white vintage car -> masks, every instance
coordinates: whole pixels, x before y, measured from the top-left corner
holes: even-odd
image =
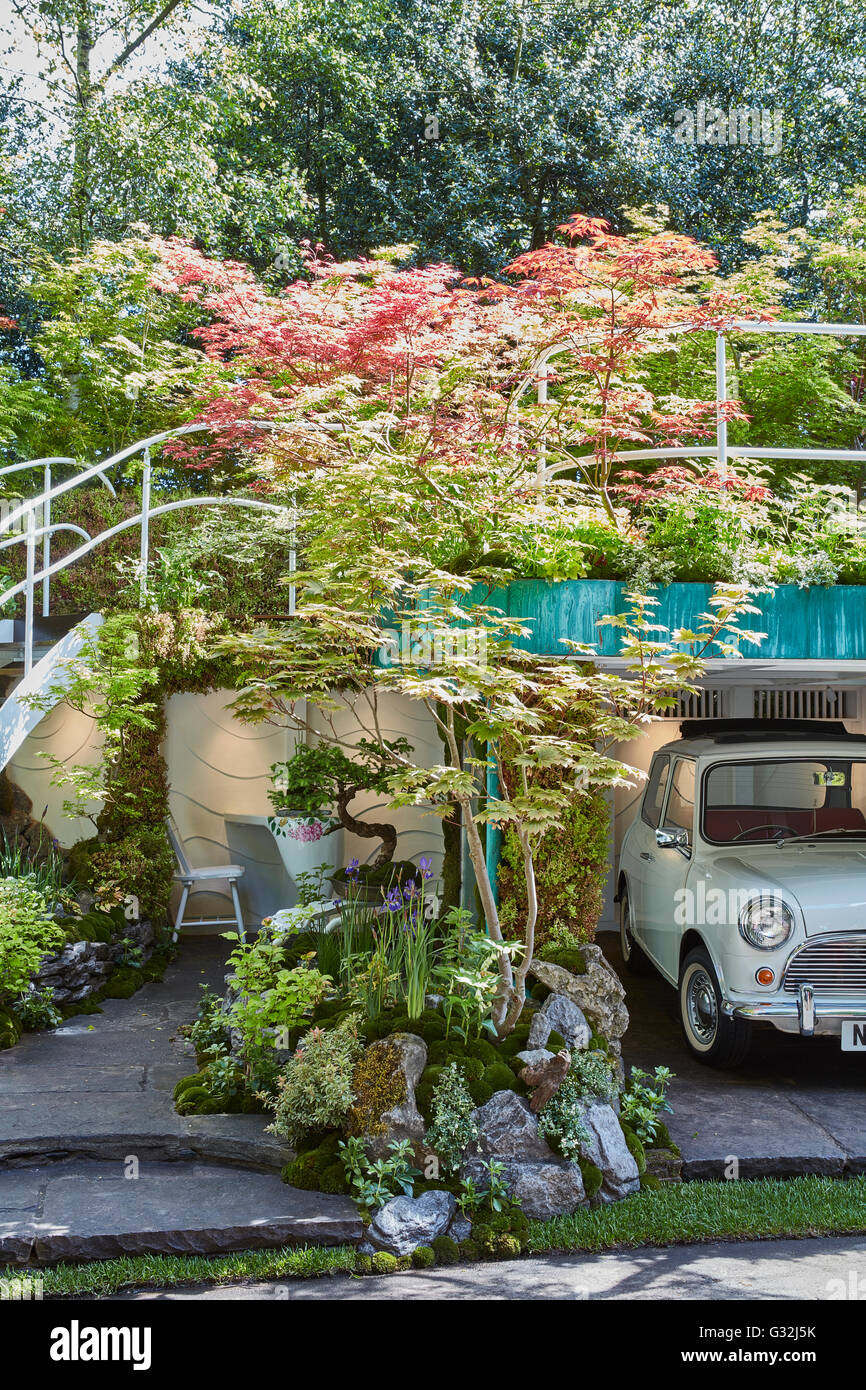
[[[734,1066],[745,1058],[754,1021],[765,1021],[787,1033],[840,1036],[843,1051],[866,1050],[866,737],[848,734],[841,724],[723,721],[683,723],[680,737],[654,755],[638,813],[623,839],[617,890],[623,958],[629,971],[643,974],[651,964],[678,990],[682,1026],[690,1052],[708,1066]]]

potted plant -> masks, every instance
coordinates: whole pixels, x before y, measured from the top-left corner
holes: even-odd
[[[311,747],[300,743],[290,759],[271,768],[273,786],[269,797],[275,810],[268,823],[274,835],[305,844],[316,843],[341,829],[381,844],[371,864],[354,867],[351,882],[344,873],[335,873],[331,881],[338,896],[345,896],[351,891],[357,898],[379,900],[390,885],[418,872],[412,863],[393,860],[397,844],[397,828],[391,823],[360,819],[349,810],[350,804],[360,793],[368,791],[385,792],[391,768],[385,768],[381,750],[366,740],[359,741],[356,758],[349,757],[341,748],[320,743]],[[407,740],[401,738],[388,745],[396,753],[411,751]]]

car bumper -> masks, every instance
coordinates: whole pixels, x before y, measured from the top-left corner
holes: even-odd
[[[802,1036],[839,1036],[844,1020],[866,1020],[866,995],[853,996],[822,994],[816,995],[808,985],[801,985],[796,993],[770,999],[728,1000],[723,1005],[723,1011],[730,1016],[757,1022],[766,1021],[785,1033],[798,1033]]]

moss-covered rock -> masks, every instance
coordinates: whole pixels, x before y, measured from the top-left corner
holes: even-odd
[[[644,1146],[636,1133],[627,1126],[621,1123],[621,1125],[627,1146],[637,1165],[639,1175],[645,1175],[647,1166]]]
[[[501,1090],[517,1090],[518,1086],[517,1078],[512,1068],[502,1061],[498,1061],[486,1068],[483,1074],[483,1081],[494,1092]]]
[[[185,1115],[193,1113],[201,1113],[200,1106],[210,1099],[209,1093],[202,1084],[186,1088],[176,1102],[176,1108],[179,1114]]]
[[[336,1162],[325,1168],[320,1177],[319,1189],[324,1193],[347,1195],[351,1188],[342,1163]]]
[[[384,1039],[373,1043],[367,1048],[355,1067],[352,1086],[356,1098],[348,1114],[346,1128],[349,1135],[364,1136],[381,1134],[386,1131],[381,1116],[403,1104],[407,1097],[406,1081],[401,1065],[400,1050]]]
[[[578,1160],[583,1180],[585,1195],[590,1200],[596,1196],[600,1190],[603,1180],[603,1173],[599,1167],[587,1160],[582,1158]]]
[[[20,1021],[11,1010],[0,1007],[0,1050],[5,1050],[14,1046],[21,1036],[22,1028]]]
[[[543,948],[539,953],[539,958],[560,966],[573,974],[580,975],[586,974],[587,970],[586,957],[578,946],[566,947]]]
[[[436,1254],[432,1247],[428,1246],[418,1246],[412,1253],[411,1257],[413,1266],[420,1269],[429,1268],[435,1265],[436,1261]]]
[[[129,998],[143,986],[146,982],[140,970],[127,966],[121,966],[112,974],[94,997],[101,999],[108,999],[113,998],[124,999]]]
[[[640,1186],[641,1190],[651,1190],[653,1191],[660,1190],[662,1186],[660,1179],[652,1174],[645,1173],[640,1176]]]
[[[440,1236],[431,1241],[431,1247],[439,1264],[444,1266],[453,1265],[459,1262],[459,1251],[457,1243],[451,1238],[447,1236]]]
[[[173,1097],[176,1103],[186,1091],[192,1087],[202,1087],[205,1079],[203,1072],[198,1072],[191,1075],[181,1078],[176,1084],[173,1091]]]
[[[372,1273],[378,1275],[388,1275],[398,1272],[399,1264],[397,1257],[387,1252],[382,1251],[378,1251],[371,1256],[372,1268]]]
[[[476,1107],[482,1106],[490,1100],[495,1092],[493,1088],[483,1079],[479,1081],[469,1080],[467,1084],[467,1088]]]
[[[478,1262],[482,1257],[482,1252],[480,1246],[471,1236],[458,1243],[458,1248],[461,1261],[468,1262]]]

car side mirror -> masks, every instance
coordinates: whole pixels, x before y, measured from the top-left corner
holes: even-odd
[[[657,845],[662,848],[674,848],[686,851],[690,850],[688,830],[678,828],[660,828],[655,831]]]

